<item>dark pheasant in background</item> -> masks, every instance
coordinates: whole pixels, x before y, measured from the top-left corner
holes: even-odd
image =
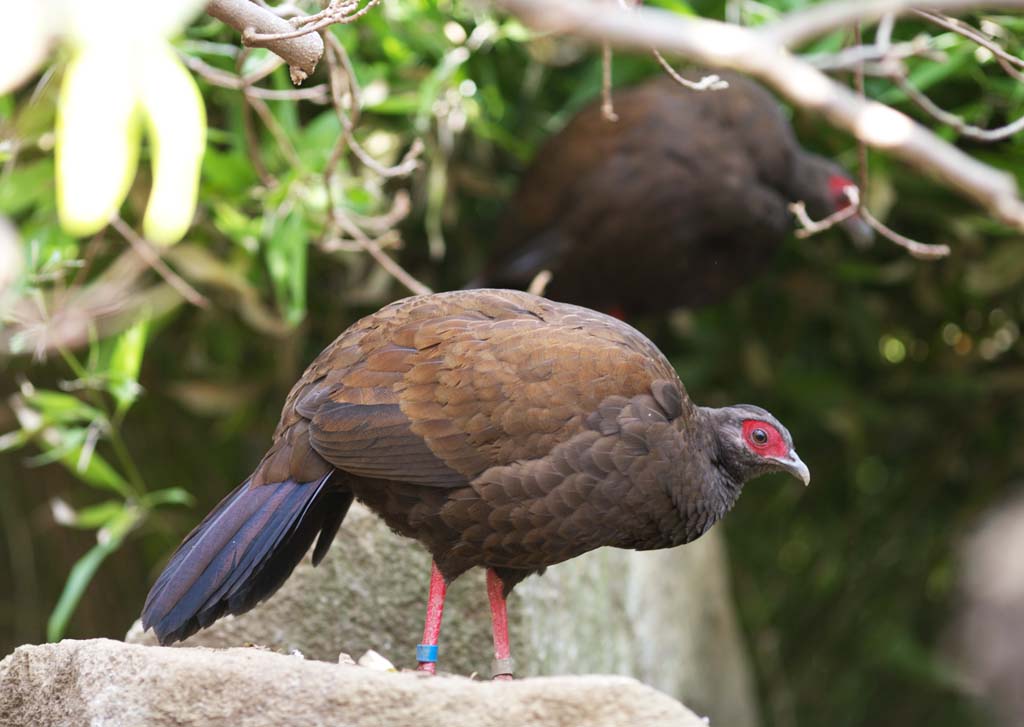
[[[617,122],[602,117],[599,102],[592,103],[542,146],[501,219],[489,268],[472,286],[526,288],[537,273],[548,268],[554,275],[544,294],[553,299],[631,315],[656,313],[680,306],[701,306],[719,301],[761,271],[795,224],[787,205],[803,200],[811,217],[819,220],[850,205],[845,189],[855,186],[848,173],[831,161],[802,149],[776,100],[762,87],[738,74],[719,72],[730,88],[716,91],[690,91],[665,76],[613,93]],[[871,228],[856,215],[840,224],[857,243],[871,241]]]
[[[486,567],[495,639],[496,675],[512,674],[504,600],[519,580],[602,545],[642,550],[677,546],[701,536],[733,506],[747,480],[767,472],[785,471],[808,483],[809,471],[796,454],[788,431],[767,411],[746,405],[715,409],[693,405],[669,363],[645,336],[616,319],[585,309],[513,291],[475,290],[416,297],[399,301],[354,324],[318,356],[289,393],[271,448],[250,478],[224,499],[185,539],[152,589],[144,606],[143,621],[166,644],[183,639],[224,615],[242,613],[273,594],[319,535],[312,562],[322,559],[354,498],[361,500],[397,532],[420,541],[434,557],[424,641],[417,653],[421,669],[433,672],[446,585],[473,566]]]

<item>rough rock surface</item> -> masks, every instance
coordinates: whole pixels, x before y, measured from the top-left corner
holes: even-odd
[[[646,552],[602,549],[548,569],[544,576],[527,579],[516,588],[509,603],[510,631],[518,676],[594,673],[630,675],[686,703],[718,724],[734,727],[757,727],[758,712],[745,649],[736,621],[728,580],[728,567],[719,531],[713,530],[698,541],[676,549]],[[306,560],[273,598],[245,615],[222,620],[186,641],[184,646],[230,647],[254,643],[285,652],[298,650],[308,658],[334,662],[341,651],[356,655],[373,648],[402,668],[415,667],[414,652],[422,632],[430,556],[417,545],[390,532],[379,519],[358,505],[352,507],[325,561],[315,569]],[[477,568],[456,581],[448,592],[441,637],[439,669],[456,674],[490,674],[491,636],[483,573]],[[155,645],[155,638],[135,625],[126,640]]]
[[[0,725],[146,725],[150,727],[204,725],[251,727],[266,725],[343,725],[347,727],[507,727],[514,724],[535,727],[700,727],[703,722],[680,703],[630,678],[604,676],[539,678],[510,682],[476,682],[460,677],[425,678],[412,673],[385,673],[359,667],[324,663],[255,649],[208,650],[147,647],[102,639],[20,647],[0,663]]]
[[[976,531],[963,546],[960,574],[961,595],[958,622],[952,645],[959,653],[969,689],[989,703],[1000,724],[1010,727],[1024,726],[1024,557],[1024,494],[1017,494],[1014,499],[999,503],[983,517]]]

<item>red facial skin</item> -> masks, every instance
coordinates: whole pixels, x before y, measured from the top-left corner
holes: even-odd
[[[851,202],[845,191],[847,188],[856,186],[851,180],[839,175],[834,175],[829,178],[828,184],[830,192],[832,195],[837,211],[845,209],[851,205]]]
[[[750,419],[744,421],[742,430],[744,442],[749,449],[759,456],[783,459],[789,457],[790,449],[782,436],[774,426],[764,421]],[[754,430],[763,430],[767,435],[767,440],[761,445],[754,440]]]

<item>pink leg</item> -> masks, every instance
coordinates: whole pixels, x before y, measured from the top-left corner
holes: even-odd
[[[510,651],[506,602],[503,592],[504,586],[500,578],[493,569],[487,569],[487,590],[490,603],[495,657],[492,669],[494,680],[511,680],[513,676],[514,666]]]
[[[417,647],[418,670],[435,675],[437,654],[437,647],[440,631],[447,585],[436,564],[432,562],[431,574],[423,638],[421,645]]]

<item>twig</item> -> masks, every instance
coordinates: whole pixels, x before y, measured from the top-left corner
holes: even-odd
[[[961,117],[943,109],[933,102],[930,98],[915,87],[903,73],[894,73],[889,76],[890,80],[902,90],[910,100],[932,117],[949,126],[962,136],[985,142],[999,141],[1024,130],[1024,116],[1006,125],[992,129],[986,129],[969,124]]]
[[[400,177],[409,175],[419,167],[419,158],[424,150],[424,144],[420,138],[414,139],[409,149],[398,163],[389,167],[383,165],[372,157],[355,139],[351,132],[345,132],[348,137],[347,141],[350,149],[361,162],[375,173],[384,178]]]
[[[251,95],[243,91],[247,102],[252,106],[274,138],[280,150],[290,165],[300,169],[303,165],[294,146],[289,137],[275,117],[267,104],[263,99]]]
[[[359,19],[380,2],[380,0],[370,0],[362,9],[358,9],[358,0],[339,1],[332,0],[328,7],[314,15],[293,19],[292,23],[298,28],[271,32],[260,32],[254,28],[247,28],[243,33],[243,42],[247,45],[255,47],[270,47],[270,44],[295,39],[311,33],[315,33],[333,24],[349,24]]]
[[[363,245],[351,238],[333,237],[318,242],[319,249],[325,253],[342,252],[352,252],[365,253],[366,251]],[[402,248],[402,240],[399,234],[394,230],[389,230],[371,239],[381,250],[398,249]]]
[[[860,208],[860,216],[879,234],[907,250],[910,255],[916,258],[926,260],[933,260],[947,257],[951,251],[950,246],[943,244],[927,244],[914,240],[896,232],[874,217],[868,209]]]
[[[539,296],[543,296],[553,276],[551,270],[545,269],[536,274],[530,283],[527,289],[528,293]]]
[[[699,81],[695,82],[685,78],[678,73],[656,48],[651,50],[652,54],[662,67],[665,72],[680,85],[691,90],[700,91],[713,90],[711,91],[723,90],[729,87],[728,82],[720,78],[718,75],[712,74],[702,77]]]
[[[351,96],[351,101],[349,114],[350,122],[353,126],[358,122],[362,107],[362,93],[357,77],[346,49],[337,37],[332,34],[325,34],[328,50],[333,53],[337,63],[329,66],[331,83],[332,97],[337,108],[341,108],[343,104],[342,85],[339,81],[344,80],[344,84]],[[337,88],[334,81],[338,81]],[[338,74],[339,69],[343,72]]]
[[[858,214],[858,208],[856,204],[852,204],[832,214],[821,220],[815,221],[807,214],[805,203],[801,201],[789,203],[788,208],[793,214],[801,226],[793,233],[797,238],[804,239],[830,229],[837,224]]]
[[[955,8],[986,6],[1024,7],[1024,0],[976,0],[913,2],[909,0],[861,0],[830,3],[791,15],[767,29],[756,31],[708,19],[681,16],[659,9],[639,7],[628,11],[579,0],[496,0],[538,30],[573,34],[599,43],[607,41],[616,46],[647,51],[654,47],[677,54],[697,63],[734,69],[759,79],[797,106],[815,111],[868,145],[879,148],[952,187],[990,211],[999,221],[1024,230],[1024,207],[1013,176],[973,158],[902,113],[874,101],[867,101],[785,50],[784,46],[864,17],[870,19],[920,6]]]
[[[267,100],[287,100],[291,101],[308,100],[317,103],[326,104],[329,100],[329,87],[325,84],[319,84],[311,87],[287,89],[269,89],[252,85],[253,81],[235,74],[222,70],[208,64],[196,57],[181,53],[183,60],[188,67],[209,82],[220,87],[236,90],[244,89],[248,95]]]
[[[263,161],[253,115],[253,106],[247,102],[242,104],[241,112],[244,138],[248,152],[248,156],[259,179],[265,188],[272,189],[277,185],[277,180],[270,173]]]
[[[382,233],[395,227],[406,218],[411,210],[411,203],[409,193],[403,189],[399,189],[394,194],[391,209],[381,215],[373,216],[365,216],[349,211],[350,218],[362,228]]]
[[[432,293],[431,289],[416,279],[406,271],[393,259],[384,252],[376,241],[370,239],[363,232],[349,217],[336,207],[332,207],[330,213],[336,223],[355,240],[358,245],[372,256],[381,267],[413,293],[417,295],[426,295]]]
[[[335,202],[332,181],[337,164],[346,147],[351,148],[354,154],[372,171],[386,178],[409,174],[416,168],[424,144],[417,138],[401,161],[392,167],[385,167],[371,157],[353,138],[354,118],[358,115],[360,98],[355,76],[343,46],[328,33],[327,48],[327,60],[332,102],[343,132],[334,147],[322,174],[327,201],[328,226],[320,243],[321,250],[343,249],[344,241],[331,239],[334,229],[340,229],[348,235],[360,249],[368,253],[388,273],[416,295],[431,294],[430,289],[406,271],[382,249],[381,243],[395,238],[393,234],[386,231],[376,239],[371,239],[346,211]],[[408,193],[400,192],[395,195],[391,211],[365,226],[380,229],[381,223],[387,223],[390,228],[407,214],[410,207]],[[345,87],[351,91],[354,103],[351,117],[346,111],[344,101]]]
[[[931,47],[932,39],[923,34],[910,41],[885,46],[876,38],[875,44],[851,46],[836,53],[828,53],[801,56],[804,60],[819,70],[833,72],[853,69],[860,64],[865,64],[864,71],[875,75],[887,75],[890,71],[892,63],[912,57],[923,57],[938,62],[943,62],[948,59],[946,54]]]
[[[857,139],[857,146],[858,174],[860,188],[857,195],[857,208],[859,212],[862,208],[868,195],[869,183],[868,155],[866,145],[862,139]],[[854,84],[856,92],[862,102],[866,102],[864,63],[860,62],[855,66],[854,75]],[[856,23],[853,27],[855,46],[862,46],[862,33],[860,24]],[[882,47],[888,49],[889,45],[889,34],[887,31],[881,40],[876,40]],[[891,22],[893,15],[886,15]]]
[[[812,220],[807,213],[803,202],[790,203],[789,208],[801,226],[794,232],[796,237],[804,239],[820,233],[853,216],[859,216],[870,226],[883,237],[904,248],[913,257],[925,260],[934,260],[948,256],[951,251],[948,245],[922,243],[896,232],[881,222],[864,206],[859,204],[859,197],[855,190],[851,189],[847,191],[853,199],[851,205],[819,221]]]
[[[293,26],[287,21],[267,9],[246,0],[209,0],[206,10],[209,14],[242,33],[244,43],[247,34],[262,34],[286,33],[293,30]],[[298,36],[286,38],[273,38],[261,44],[282,58],[288,63],[292,82],[298,86],[312,74],[324,51],[323,40],[315,33],[305,33]]]
[[[980,31],[957,19],[948,17],[938,13],[915,10],[915,14],[928,20],[934,24],[956,33],[989,50],[997,60],[1007,74],[1019,81],[1024,81],[1024,74],[1015,67],[1024,68],[1024,60],[1008,52],[997,43],[988,38]]]
[[[729,84],[718,76],[713,74],[702,77],[699,81],[695,82],[685,78],[678,73],[664,57],[657,48],[652,48],[651,53],[668,75],[678,84],[688,89],[696,91],[721,90],[728,88]],[[639,5],[644,0],[618,0],[620,7],[625,10],[629,10]],[[606,42],[604,47],[610,60],[611,54],[610,47]],[[608,76],[610,82],[610,70]]]
[[[846,194],[859,217],[867,222],[869,226],[883,237],[906,249],[911,256],[921,259],[933,260],[950,255],[950,248],[945,245],[936,245],[918,242],[900,234],[883,224],[870,212],[865,203],[869,190],[869,164],[867,148],[863,140],[858,138],[857,143],[859,190],[846,190]],[[876,43],[881,49],[889,51],[891,42],[891,34],[894,17],[891,13],[883,17],[876,36]],[[854,83],[856,92],[862,100],[866,100],[864,64],[863,61],[855,66]],[[854,42],[859,48],[862,44],[861,26],[857,22],[853,27]]]
[[[613,122],[618,121],[618,115],[615,113],[612,98],[612,54],[610,45],[607,43],[602,43],[602,87],[601,91],[602,95],[601,112],[602,116],[606,121]]]
[[[892,33],[895,25],[895,14],[890,12],[882,16],[877,27],[875,37],[875,44],[881,48],[890,49]]]
[[[188,302],[200,308],[207,308],[210,304],[208,299],[197,291],[166,264],[152,245],[137,233],[115,213],[110,222],[111,226],[128,241],[139,256]]]
[[[789,13],[779,20],[761,27],[756,32],[766,42],[787,48],[798,46],[833,30],[850,25],[855,22],[871,23],[889,14],[896,15],[904,14],[917,9],[954,12],[987,8],[1024,8],[1024,0],[841,0],[813,5],[805,9]]]

